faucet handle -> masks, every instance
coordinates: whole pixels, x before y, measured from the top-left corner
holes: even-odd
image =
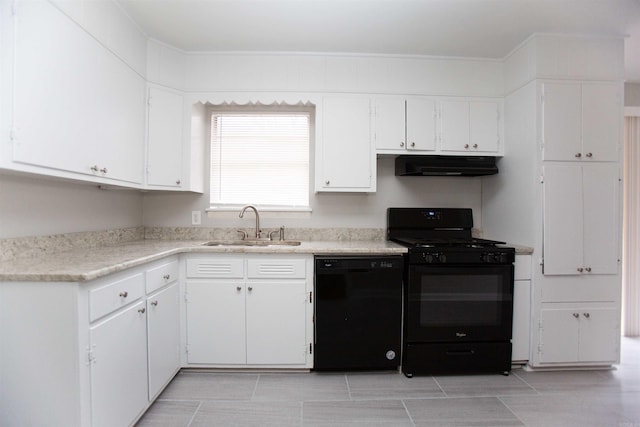
[[[269,232],[269,240],[273,240],[273,238],[274,234],[278,233],[279,235],[280,231],[281,230],[274,230]]]
[[[237,230],[238,233],[241,233],[241,240],[245,240],[247,237],[247,232],[243,230]]]

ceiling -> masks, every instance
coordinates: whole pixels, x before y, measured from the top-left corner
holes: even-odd
[[[625,36],[625,64],[627,81],[640,82],[640,0],[116,0],[149,36],[185,51],[318,52],[446,56],[485,58],[502,58],[533,33],[591,34],[607,36]]]

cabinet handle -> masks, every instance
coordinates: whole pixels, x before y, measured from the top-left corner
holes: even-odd
[[[144,307],[139,309],[138,310],[139,313],[143,314],[147,311],[146,310]]]
[[[236,289],[237,291],[241,291],[242,287],[241,286],[237,286]]]
[[[181,180],[179,179],[175,181],[177,185],[180,185],[181,184]]]
[[[170,278],[170,274],[167,274],[162,277],[166,280],[169,280]]]
[[[586,154],[586,157],[590,158],[594,155],[590,152]]]
[[[328,179],[326,182],[325,180],[325,185],[328,185],[326,186],[330,185],[330,181]]]
[[[411,147],[415,147],[416,143],[415,145],[415,142],[412,142],[411,145]]]
[[[253,289],[250,285],[248,288],[248,292],[249,290],[251,292]]]
[[[473,144],[473,148],[477,148],[476,149],[478,148],[478,144]]]
[[[150,303],[150,304],[155,307],[156,306],[158,305],[158,301],[156,300],[155,300]]]
[[[91,166],[90,170],[94,172],[98,172],[99,171],[99,167],[96,165],[92,165],[94,166]]]
[[[100,171],[101,172],[105,174],[108,172],[107,168],[105,167],[103,168],[101,168]]]
[[[126,291],[122,292],[119,295],[120,297],[125,298],[128,296],[128,292]]]
[[[576,153],[575,156],[577,158],[581,158],[582,156],[582,154],[580,153]]]
[[[466,149],[470,148],[469,147],[469,144],[465,144],[464,147]]]
[[[584,269],[588,272],[591,272],[592,271],[591,267],[587,267]]]
[[[403,143],[402,141],[400,144],[400,147],[404,147],[405,145],[404,141]]]
[[[577,268],[578,273],[579,272],[583,272],[584,269],[582,267],[578,267],[580,268]]]
[[[579,313],[573,313],[573,317],[575,318],[579,318]]]
[[[586,312],[587,313],[583,313],[583,316],[586,318],[590,318],[590,313]]]

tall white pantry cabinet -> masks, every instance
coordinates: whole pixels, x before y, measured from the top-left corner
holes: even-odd
[[[483,184],[483,197],[492,198],[492,202],[483,213],[484,232],[497,236],[503,235],[534,247],[532,286],[531,329],[531,352],[528,365],[532,370],[588,366],[607,366],[619,361],[621,279],[621,178],[623,99],[623,40],[552,36],[533,36],[506,60],[505,134],[507,141],[504,160],[499,163],[501,173]]]

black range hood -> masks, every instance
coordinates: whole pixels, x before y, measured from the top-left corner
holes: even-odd
[[[395,158],[395,176],[480,176],[497,174],[496,158],[492,156],[422,156],[402,155]]]

